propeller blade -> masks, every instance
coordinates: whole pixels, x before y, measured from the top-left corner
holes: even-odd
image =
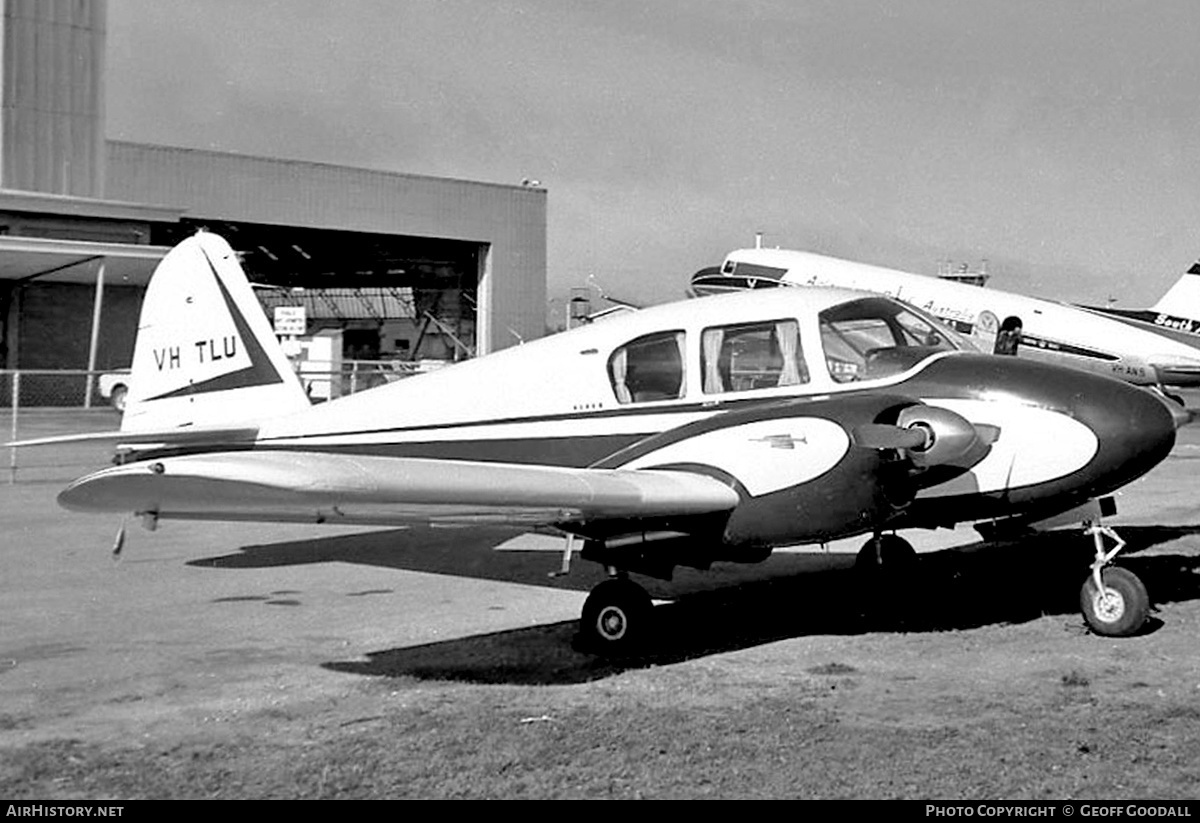
[[[876,449],[922,449],[928,444],[928,435],[926,431],[918,427],[908,428],[885,424],[864,424],[855,428],[852,434],[855,444],[863,448]]]

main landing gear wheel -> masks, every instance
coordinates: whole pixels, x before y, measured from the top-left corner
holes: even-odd
[[[1092,630],[1102,636],[1125,637],[1133,635],[1142,627],[1149,613],[1150,603],[1146,588],[1136,575],[1121,567],[1107,567],[1100,572],[1103,589],[1097,587],[1095,575],[1089,575],[1081,590],[1080,603],[1085,620]]]
[[[916,552],[906,540],[894,534],[879,534],[867,541],[856,557],[854,571],[863,615],[881,619],[890,625],[896,621],[903,621],[912,616],[920,598],[914,587],[916,580]]]
[[[621,655],[630,653],[641,645],[648,634],[648,626],[653,608],[649,595],[642,587],[625,578],[614,578],[601,583],[594,588],[584,604],[581,620],[581,638],[588,650],[607,655]]]
[[[871,537],[856,556],[855,566],[857,570],[873,577],[910,572],[916,560],[916,552],[906,540],[894,534],[882,534]]]

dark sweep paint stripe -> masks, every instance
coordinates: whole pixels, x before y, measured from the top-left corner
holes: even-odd
[[[273,366],[216,271],[215,267],[205,251],[201,249],[224,302],[234,322],[236,331],[246,348],[251,364],[243,369],[222,375],[147,399],[149,401],[221,391],[282,383],[284,379]]]
[[[259,439],[263,443],[269,443],[275,440],[291,441],[329,437],[410,433],[426,431],[456,430],[489,426],[541,424],[555,422],[578,421],[705,412],[716,413],[749,405],[756,405],[766,402],[804,402],[810,398],[791,396],[744,398],[716,403],[705,402],[699,403],[693,402],[669,407],[625,408],[606,411],[589,411],[521,417],[494,418],[451,423],[433,423],[408,426],[395,426],[373,429],[363,429],[299,433]]]

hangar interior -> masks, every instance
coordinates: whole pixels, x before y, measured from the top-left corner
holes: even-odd
[[[220,233],[239,253],[269,318],[275,306],[304,307],[308,336],[338,334],[340,358],[355,360],[454,361],[503,348],[545,333],[546,191],[542,188],[461,180],[184,148],[111,141],[104,138],[105,0],[0,0],[3,25],[0,70],[0,365],[3,370],[115,370],[129,367],[142,294],[158,260],[175,244],[200,228]],[[90,386],[46,401],[56,405],[91,404]],[[7,402],[7,387],[0,384],[0,404]]]
[[[196,221],[185,219],[152,233],[152,244],[172,246],[201,227],[220,234],[241,252],[242,263],[253,284],[274,287],[259,290],[260,301],[268,311],[277,306],[304,306],[310,335],[327,329],[342,329],[345,342],[343,357],[359,361],[391,358],[457,361],[476,353],[476,311],[484,250],[478,243],[362,232],[295,228],[223,221]]]

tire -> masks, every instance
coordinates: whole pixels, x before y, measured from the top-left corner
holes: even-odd
[[[883,626],[889,629],[899,629],[910,621],[921,617],[925,602],[921,594],[922,582],[918,573],[916,552],[906,540],[894,534],[885,534],[869,539],[855,558],[854,571],[856,591],[864,614],[881,621]]]
[[[119,412],[123,413],[125,409],[128,390],[126,386],[122,384],[117,384],[112,390],[110,397],[110,402],[113,408]]]
[[[1128,570],[1118,567],[1107,567],[1101,573],[1103,584],[1108,593],[1107,597],[1097,590],[1093,576],[1089,575],[1081,590],[1080,605],[1086,623],[1098,636],[1127,637],[1136,633],[1144,624],[1150,610],[1150,601],[1145,587],[1138,577]]]
[[[912,571],[917,559],[916,552],[906,540],[894,534],[884,534],[872,538],[865,544],[856,557],[855,569],[874,578],[886,575],[906,574]]]
[[[580,627],[581,639],[585,648],[599,654],[611,656],[625,655],[640,649],[649,633],[649,624],[653,606],[648,593],[640,586],[626,579],[617,578],[602,582],[592,590],[583,607]]]

